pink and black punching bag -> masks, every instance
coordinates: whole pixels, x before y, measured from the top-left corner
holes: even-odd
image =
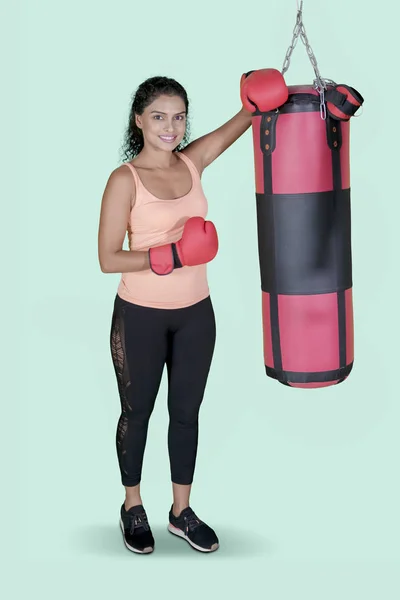
[[[329,85],[325,91],[325,115],[321,117],[321,96],[314,86],[289,86],[288,100],[272,112],[254,111],[252,122],[254,150],[259,261],[261,278],[264,360],[267,375],[288,386],[312,388],[329,386],[343,381],[352,370],[354,356],[353,337],[352,272],[349,144],[350,119],[364,100],[357,91],[347,86]]]

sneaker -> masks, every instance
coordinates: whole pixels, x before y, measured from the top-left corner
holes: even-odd
[[[219,541],[215,531],[202,521],[201,521],[190,507],[185,508],[178,517],[175,517],[171,508],[169,515],[169,520],[168,529],[171,533],[184,539],[195,549],[202,552],[211,552],[217,550],[219,546]]]
[[[125,545],[130,551],[143,554],[151,553],[154,549],[155,542],[149,525],[146,513],[143,506],[139,505],[132,507],[127,511],[125,508],[125,503],[121,507],[120,526],[122,531]]]

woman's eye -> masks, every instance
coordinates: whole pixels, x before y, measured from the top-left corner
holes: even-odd
[[[182,120],[186,117],[183,115],[178,115],[177,114],[176,119],[181,120]],[[161,115],[154,115],[153,118],[156,119],[161,119],[164,117]]]

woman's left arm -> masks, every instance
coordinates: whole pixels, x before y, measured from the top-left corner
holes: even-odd
[[[243,108],[237,113],[231,119],[218,128],[198,138],[189,144],[182,152],[187,155],[194,162],[200,173],[234,143],[251,125],[252,113]]]

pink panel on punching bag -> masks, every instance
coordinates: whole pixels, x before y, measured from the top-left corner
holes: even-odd
[[[317,112],[307,112],[294,115],[290,114],[283,114],[279,116],[276,127],[276,147],[272,155],[272,190],[274,194],[293,194],[319,192],[327,191],[332,189],[332,164],[331,152],[326,143],[325,123]]]
[[[307,295],[278,295],[280,338],[283,370],[288,371],[313,372],[334,370],[339,368],[338,314],[337,305],[337,293],[329,294]]]

